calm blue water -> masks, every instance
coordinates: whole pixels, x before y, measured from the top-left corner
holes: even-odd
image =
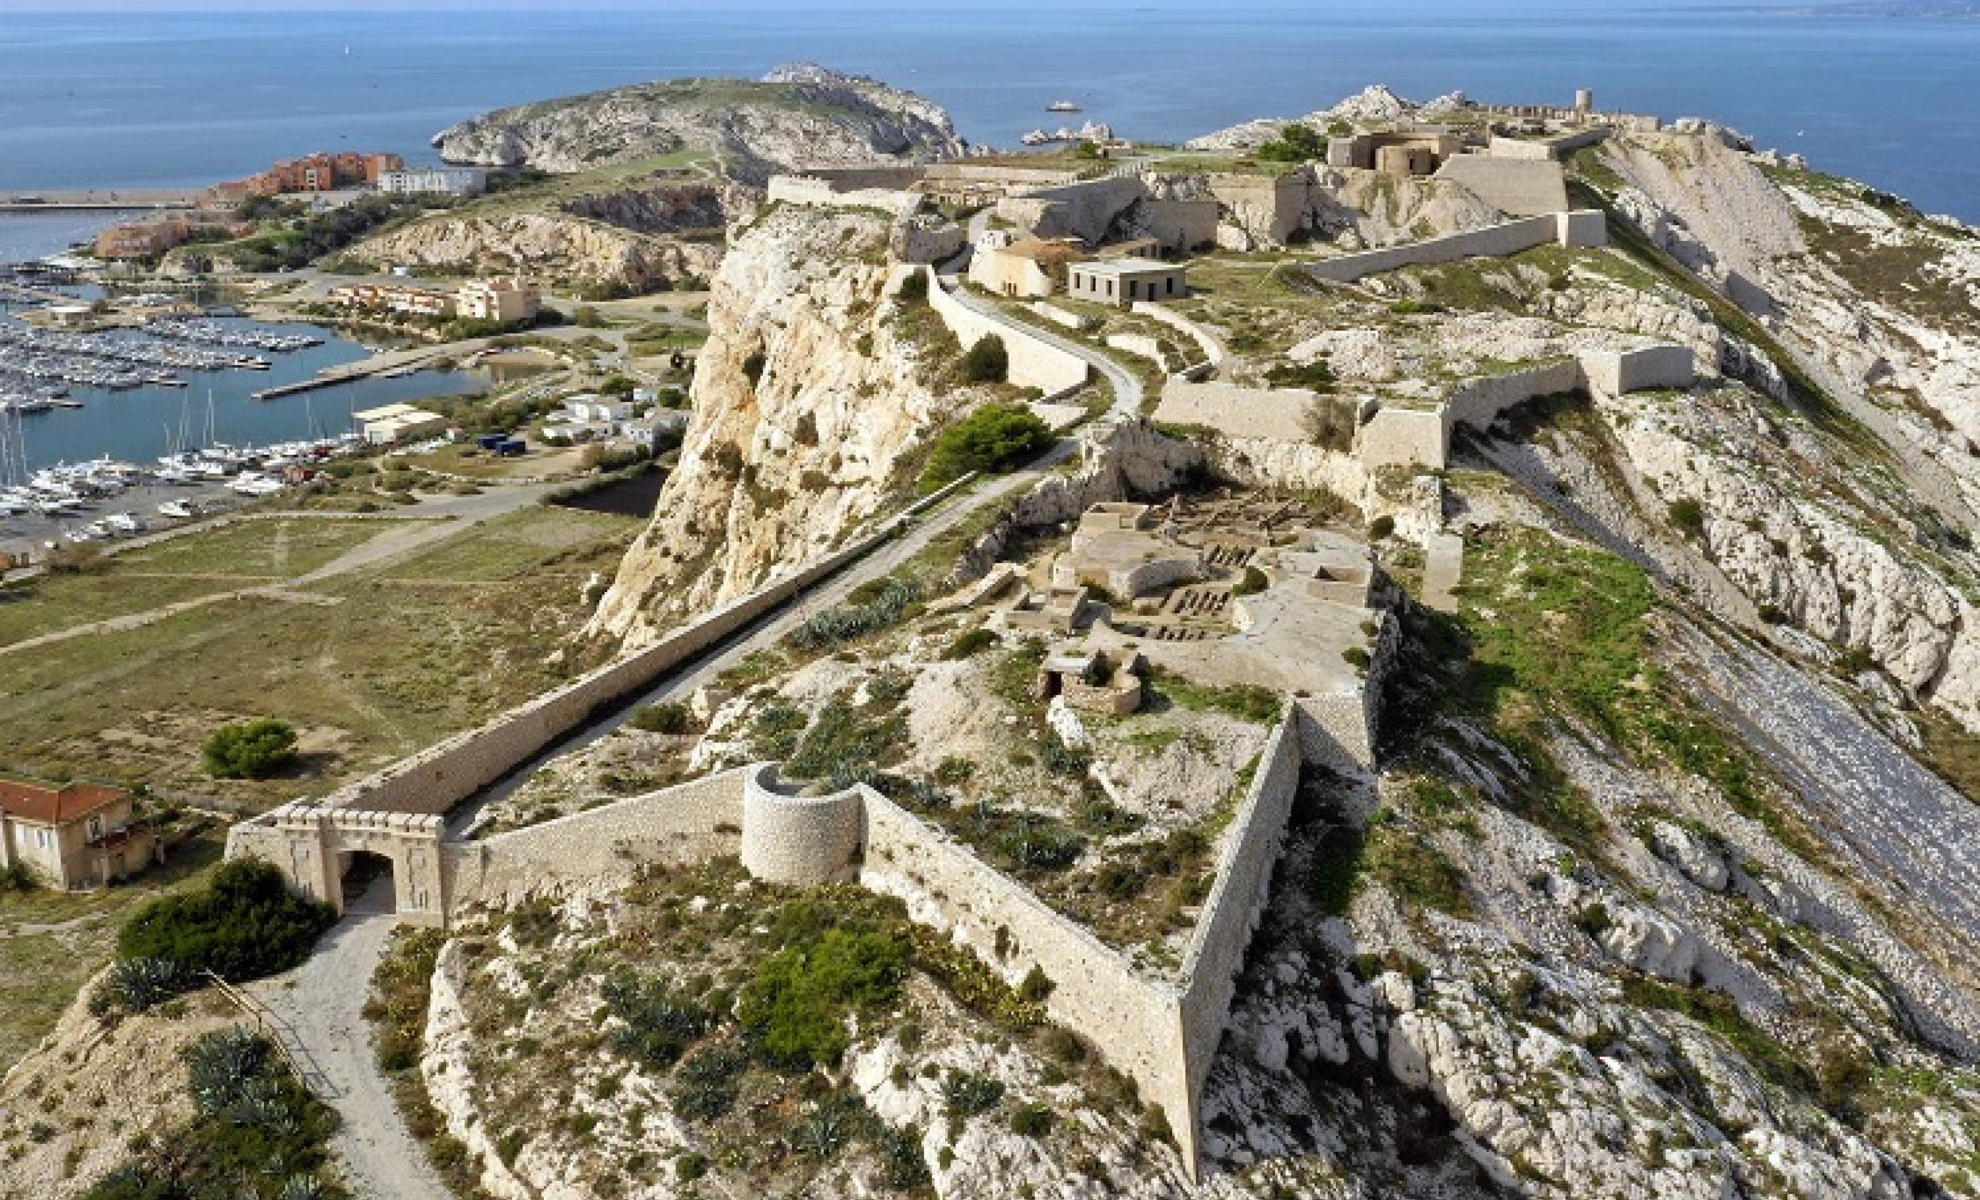
[[[349,430],[351,411],[432,396],[480,390],[483,382],[470,372],[423,372],[393,379],[375,378],[268,401],[251,400],[252,391],[313,376],[322,368],[367,358],[372,351],[311,325],[264,324],[257,327],[311,333],[327,339],[323,345],[287,354],[242,350],[271,360],[271,370],[183,373],[189,388],[147,387],[116,392],[76,388],[69,393],[85,405],[21,417],[31,468],[108,456],[145,465],[167,451],[183,420],[195,443],[203,443],[209,394],[212,399],[214,440],[235,445],[270,443],[318,434],[337,435]]]
[[[1980,219],[1980,21],[1720,10],[1678,0],[1655,6],[1599,0],[1336,0],[1332,3],[1159,1],[1134,7],[967,0],[950,4],[772,7],[668,3],[661,12],[368,13],[9,15],[0,20],[0,188],[198,185],[314,149],[383,149],[430,158],[427,139],[444,126],[489,107],[685,73],[750,75],[801,57],[913,87],[950,107],[967,137],[1004,146],[1047,118],[1043,104],[1067,96],[1129,136],[1177,140],[1258,115],[1299,115],[1377,80],[1422,99],[1457,88],[1484,99],[1565,103],[1576,86],[1593,86],[1602,106],[1724,119],[1769,144],[1806,153],[1817,167],[1864,178],[1934,210]]]

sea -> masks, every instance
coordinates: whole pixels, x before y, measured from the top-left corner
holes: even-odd
[[[57,189],[195,187],[315,150],[380,150],[433,162],[432,135],[489,108],[685,74],[754,77],[779,64],[805,59],[913,89],[946,106],[972,142],[1014,149],[1026,130],[1067,121],[1044,107],[1065,99],[1126,137],[1176,142],[1254,117],[1297,117],[1378,81],[1419,100],[1455,91],[1502,103],[1567,103],[1584,86],[1604,109],[1712,117],[1814,165],[1907,197],[1924,209],[1980,224],[1980,18],[1930,0],[1841,5],[1810,0],[1779,8],[1692,0],[1270,0],[1159,0],[1130,4],[1006,0],[653,2],[637,8],[317,11],[143,12],[22,12],[23,0],[0,0],[0,196]],[[0,215],[0,261],[53,254],[95,230],[98,217]]]

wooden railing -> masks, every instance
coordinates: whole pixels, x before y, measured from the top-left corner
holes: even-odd
[[[320,1100],[329,1101],[338,1097],[335,1089],[321,1069],[316,1067],[294,1029],[253,996],[208,970],[206,976],[218,992],[252,1022],[257,1032],[274,1046],[278,1055],[298,1083]]]

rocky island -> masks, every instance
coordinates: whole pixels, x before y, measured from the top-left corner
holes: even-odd
[[[488,113],[435,138],[449,159],[539,170],[543,178],[361,242],[359,259],[508,265],[628,293],[707,284],[684,439],[644,529],[549,646],[565,676],[528,700],[386,766],[234,823],[227,856],[344,915],[303,966],[255,986],[302,1090],[343,1122],[287,1170],[284,1195],[718,1196],[1861,1198],[1980,1195],[1980,556],[1980,232],[1701,120],[1448,97],[1417,104],[1380,86],[1303,118],[1254,122],[1172,147],[1113,142],[1036,155],[975,153],[936,105],[880,84],[803,66],[754,82],[678,80]],[[127,954],[0,1085],[0,1195],[174,1196],[173,1134],[265,1119],[199,1090],[225,1010],[208,987],[141,1004],[144,957]],[[311,1012],[348,1013],[365,1035],[325,1038]]]

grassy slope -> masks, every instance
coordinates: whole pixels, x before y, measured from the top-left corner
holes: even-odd
[[[332,603],[312,604],[246,598],[207,605],[139,629],[78,636],[8,664],[9,684],[0,702],[12,767],[99,777],[267,805],[299,790],[315,792],[471,724],[559,680],[562,671],[544,658],[583,617],[579,592],[592,571],[609,571],[641,521],[535,507],[466,531],[415,557],[337,577],[306,589]],[[306,769],[303,777],[258,784],[214,784],[197,768],[198,744],[215,723],[252,715],[282,716],[305,730]],[[115,575],[88,582],[114,587]]]

